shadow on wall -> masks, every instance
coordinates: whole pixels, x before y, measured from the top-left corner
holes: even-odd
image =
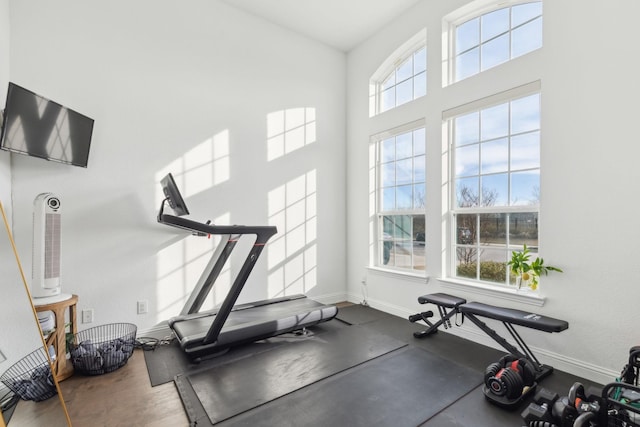
[[[267,202],[268,224],[277,226],[278,233],[269,243],[267,249],[267,263],[268,275],[267,298],[307,292],[317,284],[317,249],[316,245],[317,231],[317,173],[315,168],[305,173],[294,177],[269,191],[263,197]],[[175,238],[165,244],[156,257],[156,293],[159,318],[168,318],[178,314],[213,253],[220,238],[194,239],[189,234]],[[233,175],[230,156],[231,132],[226,129],[207,139],[156,172],[156,205],[160,206],[164,197],[159,182],[170,171],[186,200],[232,179]],[[267,134],[265,140],[267,157],[264,164],[276,160],[316,142],[316,108],[303,107],[281,110],[266,115]],[[202,309],[210,309],[220,304],[226,295],[235,276],[235,266],[233,257],[225,266]],[[226,212],[213,219],[213,224],[232,224],[232,212]],[[248,238],[239,242],[249,246],[254,242]],[[245,253],[249,249],[244,248],[236,252]]]

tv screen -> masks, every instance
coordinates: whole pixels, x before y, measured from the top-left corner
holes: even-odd
[[[177,216],[189,215],[189,211],[183,198],[176,184],[172,174],[168,173],[161,181],[161,185],[165,196],[170,206],[173,210]]]
[[[0,140],[0,148],[13,152],[82,167],[87,167],[94,120],[77,112],[45,98],[29,90],[10,82],[8,89],[4,115],[4,123]]]

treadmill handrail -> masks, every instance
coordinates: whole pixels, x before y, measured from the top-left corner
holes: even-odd
[[[233,225],[221,225],[207,224],[192,220],[172,215],[162,213],[158,215],[158,222],[175,227],[194,232],[215,235],[223,235],[227,234],[234,235],[238,235],[253,234],[257,236],[256,243],[265,244],[277,231],[276,226],[255,226]]]

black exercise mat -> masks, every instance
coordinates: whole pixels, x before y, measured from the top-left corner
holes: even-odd
[[[388,335],[435,354],[444,355],[454,362],[475,369],[483,374],[488,365],[497,361],[504,355],[505,351],[475,343],[447,332],[442,326],[437,333],[418,339],[413,336],[414,332],[426,329],[425,324],[412,323],[406,318],[391,316],[374,321],[368,322],[362,326],[382,334]]]
[[[452,406],[447,408],[432,418],[425,426],[442,427],[468,427],[523,426],[521,415],[522,411],[526,409],[531,400],[527,400],[520,405],[509,410],[490,403],[485,397],[481,386]],[[597,385],[571,374],[555,370],[552,375],[547,377],[538,385],[538,389],[543,388],[557,393],[561,396],[566,396],[575,382],[581,382],[586,389]]]
[[[397,427],[416,426],[433,417],[471,392],[477,390],[482,381],[482,375],[441,357],[414,347],[406,347],[314,384],[295,393],[232,419],[220,426],[236,425],[259,426],[348,426],[352,427],[391,426]],[[485,400],[478,394],[477,399]]]
[[[336,318],[351,325],[360,325],[393,316],[384,312],[370,308],[371,307],[360,305],[353,305],[351,306],[343,307],[339,308]]]
[[[192,374],[176,376],[175,381],[191,423],[198,426],[214,424],[299,390],[304,387],[407,345],[388,336],[355,326],[351,326],[342,329],[318,335],[313,339],[291,343],[254,356],[218,366]],[[209,417],[207,421],[202,411]]]
[[[144,352],[147,369],[152,387],[160,385],[174,380],[176,375],[199,371],[203,369],[257,354],[262,352],[271,350],[287,342],[304,340],[316,335],[335,330],[349,327],[339,322],[328,321],[308,328],[309,336],[298,336],[294,334],[288,334],[236,347],[221,355],[203,360],[199,363],[191,362],[180,347],[177,341],[173,341],[170,345],[159,346],[154,350]]]

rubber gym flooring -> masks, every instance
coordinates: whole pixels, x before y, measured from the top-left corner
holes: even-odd
[[[336,319],[313,327],[304,335],[288,334],[235,348],[220,356],[196,363],[189,362],[175,342],[144,353],[152,386],[174,380],[191,424],[197,426],[416,426],[420,425],[440,427],[455,426],[477,427],[522,426],[520,412],[526,408],[527,402],[513,410],[507,410],[487,402],[482,391],[483,374],[486,367],[500,358],[505,353],[441,332],[423,339],[415,339],[412,334],[423,327],[366,306],[356,305],[340,309]],[[538,385],[564,396],[575,381],[580,381],[588,388],[592,383],[557,370]]]

